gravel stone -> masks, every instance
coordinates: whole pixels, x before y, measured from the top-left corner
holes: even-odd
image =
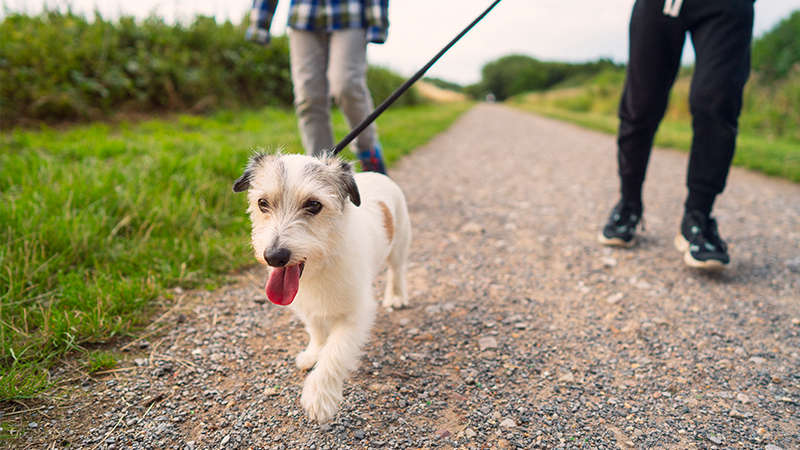
[[[270,397],[278,395],[280,393],[279,389],[271,387],[269,387],[264,390],[264,395],[268,397]]]
[[[728,416],[736,418],[741,419],[752,417],[752,414],[747,412],[742,412],[736,409],[731,409]]]
[[[472,222],[470,222],[463,225],[460,230],[462,233],[471,234],[479,234],[483,232],[483,228],[480,224]]]
[[[614,267],[618,265],[616,258],[615,258],[608,256],[604,256],[601,260],[604,266],[607,267]]]
[[[478,340],[478,344],[481,351],[492,349],[496,349],[498,345],[497,340],[493,337],[483,337]]]
[[[572,373],[568,372],[566,372],[559,376],[558,381],[562,383],[574,383],[575,381],[575,377]]]

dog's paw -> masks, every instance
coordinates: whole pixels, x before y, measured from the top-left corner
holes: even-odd
[[[303,370],[307,370],[312,368],[316,363],[318,359],[318,352],[310,349],[305,349],[299,353],[296,357],[296,364],[299,369]]]
[[[390,311],[396,309],[400,309],[404,308],[408,306],[408,299],[404,297],[390,294],[385,296],[382,304],[384,308]]]
[[[331,383],[323,383],[312,372],[306,380],[301,397],[301,405],[310,419],[314,420],[321,424],[329,421],[338,412],[339,406],[343,398],[342,390],[340,387],[330,386]]]

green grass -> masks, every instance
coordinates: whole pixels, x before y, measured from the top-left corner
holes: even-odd
[[[87,344],[105,343],[121,335],[130,335],[147,323],[157,303],[169,302],[168,287],[203,287],[221,284],[230,272],[252,264],[248,239],[249,229],[244,196],[233,194],[231,187],[254,148],[301,150],[294,114],[288,110],[270,108],[254,111],[222,111],[207,117],[183,115],[167,119],[115,125],[95,124],[63,130],[47,128],[35,131],[14,130],[0,137],[0,298],[0,400],[30,398],[50,383],[47,371],[64,354]],[[471,105],[457,104],[392,108],[378,120],[379,132],[389,165],[446,128]],[[335,115],[336,136],[343,136],[348,130],[340,114]],[[109,360],[97,354],[89,367],[109,364]]]
[[[5,440],[13,442],[12,440],[16,438],[19,434],[21,430],[19,424],[14,423],[10,422],[6,422],[0,421],[0,442]]]
[[[117,362],[113,353],[109,351],[99,350],[88,352],[86,366],[89,373],[93,373],[114,368]]]
[[[800,183],[800,132],[797,127],[786,124],[795,120],[797,114],[795,98],[800,101],[800,76],[795,76],[775,85],[767,86],[758,84],[757,79],[749,84],[745,93],[745,104],[741,117],[736,151],[733,164]],[[524,110],[571,122],[589,128],[612,134],[617,133],[618,121],[616,113],[624,77],[623,72],[606,72],[582,84],[543,92],[520,95],[509,100],[509,104]],[[692,137],[691,120],[687,99],[691,72],[685,69],[673,88],[669,108],[655,138],[655,145],[686,151],[690,150]]]

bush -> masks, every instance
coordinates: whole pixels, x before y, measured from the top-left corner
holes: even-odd
[[[770,81],[787,77],[795,66],[800,65],[800,17],[800,10],[797,10],[765,34],[753,42],[753,69],[759,73],[766,81]]]
[[[0,121],[5,127],[32,120],[54,121],[97,119],[119,110],[140,112],[185,110],[200,111],[237,104],[290,104],[292,99],[287,41],[279,37],[267,48],[244,40],[244,28],[227,22],[219,24],[212,18],[198,17],[189,25],[168,25],[161,18],[151,17],[140,23],[128,16],[111,23],[98,15],[91,21],[73,14],[49,11],[34,17],[16,14],[7,16],[0,24],[0,111]]]
[[[800,142],[800,91],[800,66],[781,79],[768,82],[757,72],[745,88],[743,109],[740,119],[740,128],[754,131],[768,138],[790,138]]]
[[[292,105],[292,95],[287,38],[278,36],[266,47],[244,40],[245,24],[218,23],[211,17],[198,17],[188,25],[171,25],[154,16],[139,22],[131,17],[123,17],[113,23],[96,14],[92,20],[70,13],[47,11],[37,16],[9,15],[0,24],[0,122],[3,128],[36,121],[54,122],[99,119],[115,112],[202,111],[241,105]],[[376,103],[381,101],[405,80],[387,69],[369,68],[368,83]],[[418,104],[422,98],[412,89],[397,101],[403,105]]]
[[[405,78],[383,67],[369,66],[367,73],[367,82],[375,104],[377,106],[387,98],[399,87],[407,80]],[[413,86],[395,101],[394,105],[401,106],[412,106],[422,103],[422,97]]]
[[[424,80],[439,88],[456,92],[464,92],[464,87],[457,83],[442,79],[433,77],[425,77]]]

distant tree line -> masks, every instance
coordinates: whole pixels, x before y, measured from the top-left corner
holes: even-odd
[[[601,59],[592,62],[578,63],[553,62],[543,61],[524,55],[508,55],[482,66],[482,79],[479,83],[465,87],[467,93],[476,98],[482,98],[491,92],[497,100],[501,101],[518,94],[525,92],[546,90],[567,80],[587,79],[605,70],[622,68],[623,66],[615,63],[609,59]]]
[[[472,97],[481,99],[491,92],[497,100],[503,100],[518,94],[546,90],[555,86],[578,85],[607,70],[620,71],[624,69],[624,65],[615,63],[608,58],[584,63],[571,63],[542,61],[526,55],[508,55],[486,64],[482,69],[482,78],[480,82],[463,88]],[[753,44],[753,69],[763,81],[772,81],[786,78],[792,71],[797,70],[800,63],[800,9],[782,21],[771,30],[755,40]]]

